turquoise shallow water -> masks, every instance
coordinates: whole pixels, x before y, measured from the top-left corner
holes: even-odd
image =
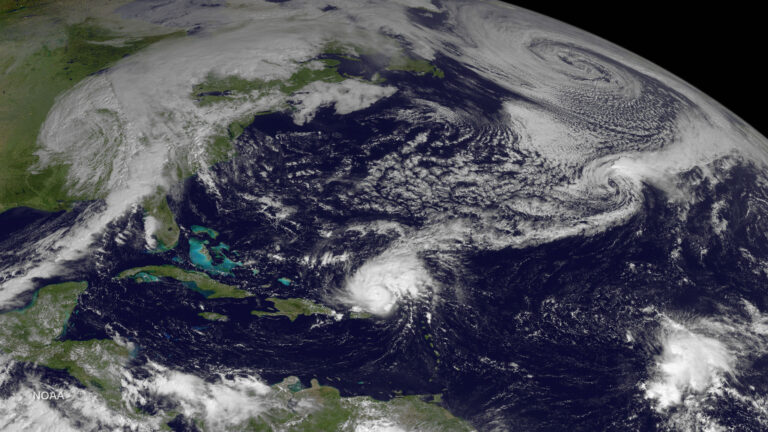
[[[144,272],[139,272],[134,276],[134,280],[135,279],[142,282],[155,282],[160,281],[158,277],[148,273]]]
[[[193,264],[199,267],[205,268],[212,267],[212,258],[208,252],[204,241],[202,241],[196,238],[190,238],[188,242],[189,242],[189,257]]]
[[[207,234],[210,238],[215,239],[217,238],[219,234],[218,231],[203,226],[197,225],[192,225],[190,228],[194,234]]]
[[[198,267],[209,273],[231,275],[233,269],[243,265],[242,263],[233,261],[226,256],[225,252],[229,252],[229,246],[224,243],[220,243],[216,246],[211,247],[209,252],[208,240],[202,240],[193,237],[189,239],[189,257],[193,264]],[[218,264],[213,262],[218,260]]]

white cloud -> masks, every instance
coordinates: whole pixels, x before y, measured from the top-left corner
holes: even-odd
[[[334,106],[336,114],[342,115],[366,108],[379,100],[390,96],[398,90],[391,86],[381,86],[350,79],[337,83],[315,82],[308,85],[292,98],[297,109],[293,114],[294,122],[300,125],[312,120],[317,109],[324,106]]]
[[[734,355],[725,344],[714,338],[694,333],[680,325],[676,323],[671,323],[667,332],[662,338],[663,352],[657,357],[656,372],[657,378],[646,384],[646,397],[657,400],[657,407],[662,410],[682,403],[684,398],[689,394],[699,394],[722,385],[722,380],[729,375],[733,375],[736,359]]]
[[[355,310],[368,312],[382,316],[389,315],[401,300],[416,299],[422,296],[435,285],[428,272],[424,267],[420,258],[411,250],[394,247],[379,255],[366,261],[345,282],[344,292],[340,295],[340,299]]]

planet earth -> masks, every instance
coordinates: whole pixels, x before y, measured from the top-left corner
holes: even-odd
[[[726,108],[665,70],[605,40],[533,12],[496,1],[436,0],[347,1],[273,0],[1,0],[0,13],[0,430],[37,431],[465,431],[767,431],[768,427],[768,141]]]

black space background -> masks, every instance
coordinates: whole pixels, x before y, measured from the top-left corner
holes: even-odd
[[[703,2],[690,2],[688,7],[682,7],[687,2],[665,1],[632,2],[606,1],[547,2],[543,1],[512,1],[508,2],[543,14],[575,26],[608,40],[645,58],[683,79],[718,101],[768,137],[768,119],[764,113],[768,111],[764,106],[768,101],[768,68],[762,63],[768,63],[768,54],[765,43],[768,39],[768,19],[759,10],[759,2],[748,8],[745,2],[718,2],[716,7],[703,8]]]

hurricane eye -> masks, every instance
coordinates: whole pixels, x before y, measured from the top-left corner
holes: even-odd
[[[529,44],[529,50],[533,53],[552,70],[566,76],[574,81],[585,81],[609,83],[614,80],[614,75],[619,71],[612,71],[610,65],[601,63],[601,59],[587,50],[574,45],[552,41],[539,40]]]

